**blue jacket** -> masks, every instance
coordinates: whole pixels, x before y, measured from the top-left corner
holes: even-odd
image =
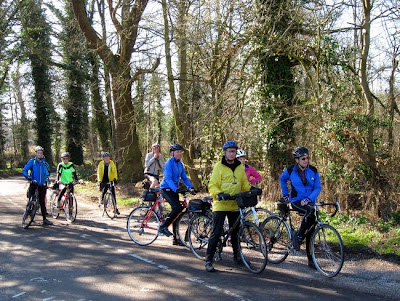
[[[44,158],[40,160],[39,161],[36,157],[34,158],[29,160],[23,169],[22,173],[25,178],[29,177],[40,185],[44,185],[47,183],[50,172],[49,173],[50,168],[48,163],[46,162]]]
[[[172,156],[165,164],[163,170],[163,179],[160,185],[161,189],[165,188],[169,188],[175,192],[178,188],[179,182],[181,178],[183,182],[189,189],[194,187],[193,186],[186,174],[184,168],[184,167],[181,161],[176,161]]]
[[[311,199],[312,203],[315,203],[320,193],[321,189],[321,184],[319,174],[317,170],[314,166],[309,165],[305,170],[305,177],[307,180],[306,184],[303,184],[302,180],[298,172],[295,164],[287,168],[283,172],[280,177],[280,183],[283,196],[289,195],[292,203],[296,201],[301,200],[307,198]],[[287,184],[288,180],[290,183],[290,196]]]

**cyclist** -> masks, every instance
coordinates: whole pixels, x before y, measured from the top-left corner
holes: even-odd
[[[155,188],[159,186],[159,175],[160,173],[163,169],[165,162],[163,156],[160,152],[160,146],[157,142],[152,145],[152,152],[151,152],[146,155],[145,164],[145,168],[144,173],[148,179],[151,183],[150,189],[151,188]]]
[[[111,193],[116,201],[115,186],[108,187],[107,183],[114,181],[114,186],[118,179],[117,169],[115,164],[113,160],[111,160],[111,155],[107,152],[103,152],[103,160],[99,162],[97,170],[97,177],[99,182],[99,189],[102,193],[101,202],[103,202],[104,195],[107,191],[107,189],[111,189]],[[115,201],[115,213],[119,215],[120,213],[117,208],[117,204]],[[99,206],[101,205],[99,202]]]
[[[76,170],[73,163],[68,160],[70,160],[70,156],[68,152],[63,152],[61,155],[62,162],[59,163],[57,167],[57,174],[56,185],[54,185],[54,188],[58,189],[58,183],[61,183],[65,185],[64,187],[59,194],[57,206],[59,209],[60,205],[60,202],[67,188],[66,184],[67,185],[70,185],[70,189],[73,194],[74,190],[74,186],[72,184],[73,181],[78,182],[80,182],[77,175]]]
[[[53,223],[46,218],[47,213],[46,208],[45,201],[47,189],[47,183],[50,173],[50,169],[49,164],[45,161],[43,151],[44,153],[44,149],[40,146],[35,147],[35,158],[30,159],[27,163],[23,169],[22,173],[24,177],[30,181],[29,193],[28,194],[28,199],[34,194],[37,186],[39,193],[39,202],[43,219],[43,225],[52,225]]]
[[[280,182],[283,198],[288,204],[290,202],[293,209],[304,215],[299,230],[293,237],[293,248],[296,250],[300,250],[300,245],[305,237],[306,239],[306,249],[309,267],[315,268],[309,248],[310,241],[313,231],[312,227],[315,221],[315,207],[309,206],[314,204],[320,193],[321,189],[321,184],[318,170],[313,166],[309,164],[309,150],[302,146],[296,148],[292,153],[296,163],[286,168],[280,177]],[[290,182],[290,190],[289,192],[288,185],[289,180]]]
[[[164,176],[160,186],[162,195],[168,202],[171,206],[172,210],[159,229],[159,234],[169,236],[173,235],[173,245],[182,245],[177,234],[176,219],[182,211],[183,208],[179,201],[179,195],[177,192],[180,180],[194,193],[194,188],[191,182],[187,176],[182,163],[181,160],[184,149],[182,145],[175,143],[170,148],[170,159],[165,163],[163,171]],[[173,234],[168,230],[168,226],[173,222]]]
[[[245,171],[246,175],[248,179],[251,184],[254,184],[258,182],[262,179],[262,176],[251,166],[247,164],[246,163],[247,159],[246,158],[246,152],[242,149],[238,149],[237,151],[236,158],[243,164]]]
[[[205,266],[207,273],[216,271],[212,264],[218,241],[223,231],[223,227],[226,216],[228,217],[229,226],[232,227],[239,215],[238,208],[236,200],[231,200],[231,196],[244,191],[249,191],[251,187],[243,167],[240,162],[236,157],[238,146],[235,141],[227,141],[223,146],[224,155],[221,161],[215,164],[208,186],[209,191],[214,200],[213,203],[213,229],[210,237],[206,254],[206,262]],[[234,257],[233,259],[236,264],[240,264],[241,261],[238,252],[237,228],[231,235],[231,240]]]

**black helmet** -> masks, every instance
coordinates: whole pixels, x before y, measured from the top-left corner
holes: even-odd
[[[177,143],[176,143],[170,146],[170,152],[172,152],[178,150],[184,150],[183,146]]]
[[[238,149],[238,146],[236,142],[234,141],[228,141],[224,143],[223,146],[223,151],[224,151],[229,148],[234,148]]]
[[[299,158],[304,156],[305,155],[309,155],[309,153],[308,149],[302,146],[295,148],[292,154],[293,154],[294,158]]]
[[[61,158],[68,157],[69,159],[70,155],[68,152],[63,152],[61,155]]]

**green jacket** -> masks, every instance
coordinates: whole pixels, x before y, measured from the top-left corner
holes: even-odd
[[[59,181],[64,184],[70,183],[74,181],[78,181],[78,179],[74,165],[71,161],[66,164],[62,162],[58,164],[57,169],[57,181]]]
[[[216,197],[221,192],[230,194],[232,196],[240,192],[245,191],[249,191],[251,187],[242,164],[235,158],[235,162],[237,165],[234,171],[229,167],[226,164],[225,158],[223,158],[221,162],[216,163],[211,176],[208,186],[209,191],[214,200],[213,201],[213,211],[232,211],[238,209],[237,205],[236,200],[218,201]]]

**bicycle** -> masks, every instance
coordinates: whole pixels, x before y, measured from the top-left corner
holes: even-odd
[[[103,217],[105,213],[109,218],[111,218],[112,219],[116,217],[117,217],[117,211],[116,200],[112,192],[113,187],[115,187],[115,185],[114,181],[112,181],[105,184],[106,193],[105,193],[103,198],[102,199],[99,203],[99,208]],[[100,192],[101,195],[104,192]],[[100,200],[101,196],[99,196]]]
[[[242,192],[231,197],[231,199],[236,199],[239,209],[239,215],[230,229],[224,231],[218,242],[214,259],[216,262],[222,260],[222,252],[234,230],[239,228],[238,234],[238,249],[241,260],[247,269],[251,272],[256,274],[260,273],[265,269],[267,262],[267,248],[262,231],[257,225],[245,218],[257,203],[257,195],[261,194],[261,189],[255,189],[247,192]],[[192,218],[189,231],[189,242],[192,253],[201,260],[205,260],[209,237],[212,232],[212,219],[206,216],[201,216]]]
[[[331,219],[340,210],[340,206],[338,202],[334,203],[329,203],[319,202],[314,205],[316,219],[314,224],[308,231],[314,228],[310,242],[310,249],[314,265],[325,277],[335,277],[340,271],[344,262],[344,248],[342,240],[336,229],[327,223],[322,222],[320,216],[319,207],[324,206],[335,206],[335,211],[330,215]],[[289,208],[289,204],[285,203],[278,203],[279,215],[272,215],[265,220],[262,225],[268,248],[268,261],[275,264],[279,264],[285,260],[289,254],[295,254],[293,247],[293,238],[295,234],[295,229],[292,222],[291,212],[296,210]]]
[[[30,196],[28,202],[26,206],[26,209],[23,215],[22,222],[22,228],[27,229],[31,224],[34,220],[38,207],[39,192],[38,187],[40,186],[36,183],[34,182],[33,181],[31,185],[35,185],[35,189],[34,193]]]
[[[143,202],[138,207],[132,210],[128,217],[127,224],[127,230],[131,240],[140,245],[144,246],[153,243],[159,235],[158,230],[165,218],[164,211],[162,204],[168,202],[161,196],[160,189],[153,188],[155,189],[145,190],[142,199]],[[187,202],[186,198],[189,191],[186,189],[179,189],[176,191],[185,197],[180,202],[184,209],[187,207]],[[185,244],[185,237],[181,232],[183,231],[178,230],[178,236],[182,243]],[[181,217],[183,213],[181,213],[175,220]],[[179,229],[182,229],[182,225]]]
[[[61,190],[57,188],[52,194],[50,198],[50,209],[51,215],[54,219],[58,218],[61,211],[64,211],[67,222],[73,222],[76,220],[77,212],[77,202],[76,198],[72,192],[71,189],[74,185],[80,182],[75,183],[71,182],[66,184],[66,190],[58,205],[59,193],[60,195]]]

